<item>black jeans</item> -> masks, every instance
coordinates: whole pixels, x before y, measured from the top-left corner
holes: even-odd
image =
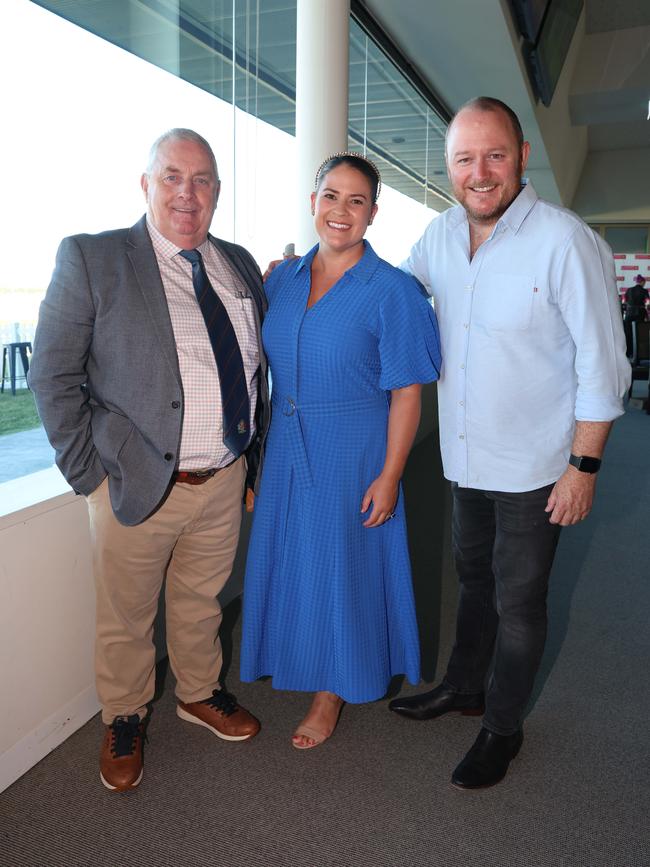
[[[547,625],[546,601],[549,577],[560,532],[560,526],[550,524],[545,509],[552,486],[524,493],[507,493],[463,488],[452,482],[453,504],[452,536],[455,562],[460,582],[456,637],[445,679],[448,688],[463,694],[476,694],[485,690],[485,680],[492,661],[492,671],[486,691],[486,710],[482,725],[496,734],[510,735],[520,727],[544,649]]]

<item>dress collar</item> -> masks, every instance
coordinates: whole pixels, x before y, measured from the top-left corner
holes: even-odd
[[[370,280],[376,270],[380,260],[368,241],[363,239],[364,253],[358,262],[344,273],[352,275],[361,282],[366,283]],[[305,267],[310,267],[313,259],[319,248],[317,243],[311,250],[300,259],[296,267],[296,272],[300,272]]]

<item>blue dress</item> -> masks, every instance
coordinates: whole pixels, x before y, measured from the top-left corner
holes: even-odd
[[[283,263],[272,272],[265,286],[270,306],[263,325],[263,338],[270,365],[272,382],[272,415],[260,488],[256,502],[245,577],[241,677],[244,682],[272,674],[274,688],[310,691],[328,690],[349,702],[367,702],[384,696],[392,675],[405,673],[413,685],[419,681],[419,648],[401,488],[395,518],[374,529],[361,526],[370,513],[360,514],[363,495],[382,469],[385,460],[390,390],[437,379],[440,365],[439,337],[433,309],[414,279],[377,257],[367,241],[363,257],[310,309],[306,308],[310,287],[310,266],[317,247],[303,258]]]

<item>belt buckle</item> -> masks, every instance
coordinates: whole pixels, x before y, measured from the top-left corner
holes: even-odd
[[[202,485],[215,475],[218,470],[219,469],[215,468],[213,469],[190,471],[178,471],[176,474],[175,482],[193,485]]]

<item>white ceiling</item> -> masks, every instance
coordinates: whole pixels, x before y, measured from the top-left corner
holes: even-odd
[[[587,0],[586,7],[586,30],[588,34],[633,28],[639,27],[650,24],[650,3],[646,0],[593,0]]]
[[[475,95],[485,94],[499,97],[512,106],[519,116],[533,150],[528,172],[542,196],[571,205],[582,167],[592,153],[646,148],[650,175],[650,123],[647,119],[650,93],[650,0],[585,0],[585,14],[574,38],[576,65],[563,93],[559,85],[549,110],[535,100],[522,58],[520,38],[507,0],[456,0],[452,3],[429,0],[361,0],[423,77],[453,110]],[[552,140],[561,124],[568,126],[562,135],[566,146],[574,133],[575,151],[583,150],[572,177],[568,179],[562,151]]]

